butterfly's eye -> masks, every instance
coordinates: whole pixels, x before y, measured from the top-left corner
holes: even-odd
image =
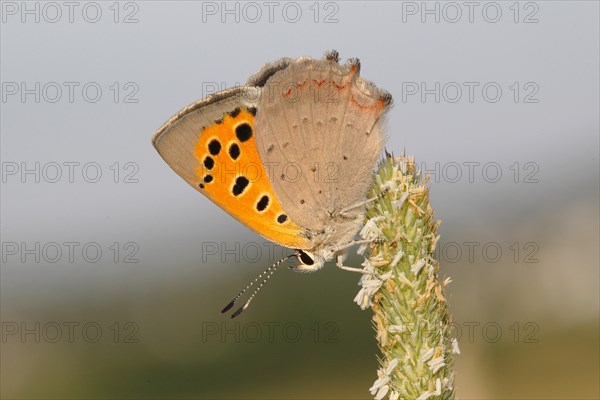
[[[310,255],[305,252],[301,250],[298,250],[298,257],[302,264],[307,265],[309,266],[314,264],[314,260]]]

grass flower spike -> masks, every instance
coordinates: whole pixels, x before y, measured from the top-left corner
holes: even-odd
[[[457,341],[451,338],[451,319],[444,293],[445,286],[450,283],[450,279],[439,282],[439,264],[434,253],[439,237],[436,232],[440,222],[434,220],[434,213],[429,202],[429,191],[426,187],[427,179],[422,177],[411,157],[397,157],[387,156],[381,163],[368,197],[382,195],[367,206],[366,222],[360,234],[365,239],[383,238],[384,241],[373,243],[370,249],[362,248],[366,256],[363,266],[366,273],[360,279],[361,288],[354,300],[362,309],[372,308],[377,341],[382,354],[379,360],[378,378],[369,390],[375,399],[454,399],[453,356],[459,353]]]

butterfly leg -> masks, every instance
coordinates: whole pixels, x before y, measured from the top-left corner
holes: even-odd
[[[350,267],[344,265],[344,261],[345,261],[347,257],[347,253],[346,252],[342,252],[337,254],[336,259],[336,266],[341,269],[346,271],[362,273],[363,274],[368,273],[362,269],[363,268]]]
[[[360,273],[364,275],[372,275],[379,278],[379,276],[376,272],[370,271],[368,271],[363,268],[349,267],[344,265],[344,261],[345,261],[347,257],[347,253],[343,252],[345,253],[338,253],[336,259],[336,266],[341,269],[347,271]]]
[[[372,271],[367,271],[363,268],[349,267],[344,265],[344,261],[346,260],[347,256],[347,252],[343,251],[348,248],[355,245],[375,243],[382,243],[386,240],[382,239],[367,239],[363,240],[354,240],[339,248],[336,256],[336,266],[341,269],[347,271],[353,272],[357,272],[366,275],[371,275],[380,276]]]

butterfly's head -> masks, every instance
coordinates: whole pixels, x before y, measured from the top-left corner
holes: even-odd
[[[291,268],[299,272],[313,272],[323,267],[327,259],[321,255],[317,252],[312,252],[304,250],[297,250],[295,255],[298,260],[298,265]]]
[[[329,244],[309,250],[297,250],[295,255],[298,260],[299,264],[292,269],[301,272],[313,272],[318,270],[323,267],[326,262],[335,258],[338,248],[334,245]]]

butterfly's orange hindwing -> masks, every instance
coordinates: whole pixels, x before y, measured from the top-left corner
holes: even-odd
[[[300,233],[304,230],[287,216],[276,196],[270,181],[273,177],[268,176],[256,147],[254,125],[255,109],[242,107],[227,113],[222,118],[203,128],[194,147],[194,154],[198,163],[196,172],[200,181],[199,188],[207,197],[231,215],[262,236],[281,245],[292,248],[307,248],[309,240]]]

